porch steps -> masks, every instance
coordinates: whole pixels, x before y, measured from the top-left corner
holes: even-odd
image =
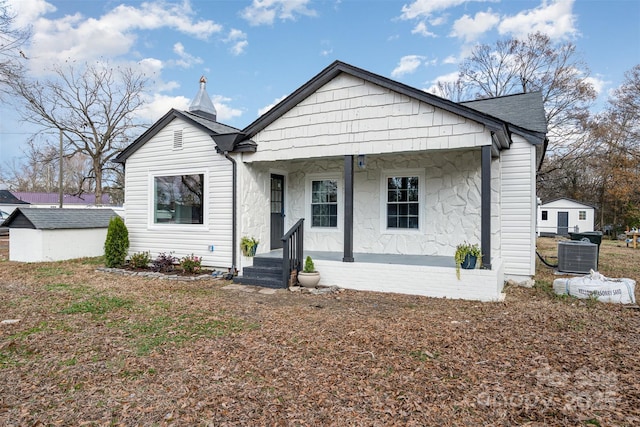
[[[255,256],[253,266],[243,268],[243,276],[238,276],[233,279],[234,283],[280,289],[286,288],[282,282],[282,259],[280,258]]]

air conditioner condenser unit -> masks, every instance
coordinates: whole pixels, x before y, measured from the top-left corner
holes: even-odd
[[[582,241],[560,241],[558,244],[558,271],[560,272],[588,274],[592,270],[597,271],[598,267],[598,245],[590,242]]]

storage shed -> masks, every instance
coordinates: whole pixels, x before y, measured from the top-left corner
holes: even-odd
[[[3,224],[10,229],[9,256],[10,261],[31,262],[58,261],[76,258],[100,256],[104,253],[104,244],[110,219],[117,215],[112,209],[61,209],[53,208],[31,209],[17,208]]]
[[[538,236],[553,236],[558,235],[565,236],[572,232],[589,232],[594,231],[595,207],[567,198],[560,198],[545,203],[538,206],[537,231]]]

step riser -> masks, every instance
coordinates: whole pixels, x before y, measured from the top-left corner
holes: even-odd
[[[274,258],[260,258],[256,257],[253,261],[253,266],[260,267],[268,267],[281,268],[282,266],[282,259]]]
[[[287,287],[283,285],[281,280],[276,280],[264,278],[259,278],[239,276],[234,278],[234,283],[242,284],[245,285],[258,286],[277,289],[284,289]]]

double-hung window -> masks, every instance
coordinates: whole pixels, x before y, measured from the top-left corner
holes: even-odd
[[[424,205],[423,207],[424,175],[423,171],[393,171],[384,173],[382,181],[382,195],[381,199],[383,216],[382,221],[382,229],[388,231],[416,231],[422,228]]]
[[[189,174],[187,175],[179,175],[157,176],[153,177],[154,196],[153,207],[153,224],[203,224],[204,213],[203,215],[204,205],[203,199],[204,191],[204,174]]]
[[[316,227],[337,228],[338,224],[338,181],[334,179],[321,179],[317,180],[311,180],[311,226]]]

